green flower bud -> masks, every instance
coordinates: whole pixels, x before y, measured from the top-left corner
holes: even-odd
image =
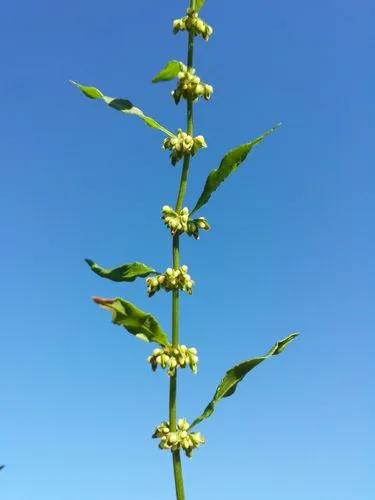
[[[190,359],[193,364],[197,364],[199,359],[198,356],[197,356],[194,354],[193,353],[190,357]]]
[[[170,449],[170,447],[168,443],[167,442],[166,438],[162,437],[164,438],[161,438],[161,440],[159,444],[159,448],[162,449]]]
[[[188,438],[184,438],[186,439],[183,439],[181,445],[182,443],[182,447],[186,450],[190,448],[191,448],[191,442]]]
[[[169,357],[167,354],[163,354],[161,357],[161,366],[164,368],[167,364],[168,363],[170,358]]]
[[[178,436],[176,432],[170,432],[168,436],[168,440],[169,444],[176,444],[178,441]]]
[[[207,101],[208,100],[210,99],[213,92],[213,87],[210,85],[205,85],[204,88],[204,97]]]
[[[204,22],[200,19],[199,18],[195,24],[195,26],[198,31],[203,32],[205,28],[205,26]]]
[[[185,431],[189,429],[190,426],[186,419],[180,418],[182,419],[178,419],[177,425],[178,427],[181,431]]]
[[[178,361],[178,362],[181,367],[185,367],[186,363],[186,358],[183,356],[179,356]]]
[[[196,86],[195,90],[195,94],[198,96],[199,96],[203,95],[205,91],[205,86],[200,83]]]
[[[170,357],[169,364],[169,365],[172,369],[176,367],[177,366],[177,362],[175,358],[173,356],[171,359]]]
[[[198,447],[202,444],[205,443],[205,439],[203,437],[200,432],[190,433],[190,438],[195,446]]]

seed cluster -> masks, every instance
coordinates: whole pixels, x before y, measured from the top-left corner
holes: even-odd
[[[170,429],[169,422],[164,421],[156,428],[152,437],[155,438],[160,438],[159,449],[176,451],[182,448],[188,458],[191,458],[193,451],[206,441],[200,432],[189,433],[188,431],[190,426],[186,419],[179,419],[177,423],[177,428],[175,432],[171,432]]]
[[[194,137],[194,138],[181,130],[180,128],[176,136],[166,138],[163,143],[163,149],[167,149],[170,150],[170,154],[171,162],[173,166],[186,155],[194,156],[198,150],[207,147],[204,137],[201,135]]]
[[[200,217],[196,219],[189,219],[189,209],[185,207],[177,213],[172,207],[166,205],[162,207],[162,217],[161,217],[165,224],[170,230],[172,235],[185,232],[190,236],[192,236],[196,239],[199,239],[199,229],[210,230],[210,226],[207,221],[204,217]]]
[[[148,287],[148,292],[149,298],[162,288],[167,292],[175,290],[180,290],[185,291],[191,295],[192,293],[192,288],[194,283],[189,274],[187,274],[188,268],[185,264],[177,269],[167,268],[166,272],[156,277],[151,277],[146,279],[146,283]]]
[[[201,35],[204,40],[208,41],[209,37],[212,35],[213,31],[212,27],[210,26],[198,17],[198,13],[191,8],[187,8],[187,15],[180,19],[173,20],[173,31],[175,34],[181,31],[187,30],[195,36]]]
[[[195,68],[188,68],[184,65],[181,65],[183,70],[178,73],[177,77],[179,81],[176,89],[172,91],[172,95],[174,99],[176,104],[178,104],[182,98],[188,99],[193,101],[197,101],[199,97],[203,97],[205,100],[209,100],[213,92],[213,86],[203,83],[199,77],[195,75]]]
[[[197,353],[197,349],[193,347],[188,348],[184,345],[179,345],[176,347],[170,346],[154,349],[152,355],[148,357],[148,361],[151,365],[152,370],[155,372],[158,366],[164,369],[168,369],[167,374],[172,377],[175,373],[177,368],[184,368],[189,367],[194,374],[197,373],[198,358]]]

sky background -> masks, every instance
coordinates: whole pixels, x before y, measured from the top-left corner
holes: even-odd
[[[193,160],[186,204],[191,207],[199,195],[207,175],[229,149],[253,138],[281,120],[284,126],[253,151],[246,163],[224,184],[201,212],[213,226],[199,241],[182,238],[182,263],[188,264],[196,284],[193,296],[181,298],[181,341],[199,348],[201,364],[197,377],[185,371],[180,375],[179,414],[191,420],[204,409],[226,369],[239,361],[266,352],[275,341],[298,329],[302,335],[280,356],[260,365],[239,387],[234,397],[220,402],[214,415],[199,427],[208,441],[184,466],[187,500],[373,500],[375,493],[374,466],[374,306],[375,292],[374,181],[374,2],[366,1],[207,1],[201,15],[216,29],[209,44],[197,39],[195,65],[202,78],[215,86],[211,102],[199,102],[195,108],[196,132],[205,135],[209,147]],[[174,83],[152,85],[150,81],[167,60],[186,58],[186,35],[172,36],[171,20],[184,14],[186,0],[132,1],[66,0],[62,2],[17,0],[1,5],[0,211],[1,235],[0,462],[7,466],[0,474],[1,500],[174,500],[170,458],[149,438],[155,425],[167,416],[167,375],[153,374],[145,361],[152,348],[111,323],[109,315],[90,302],[91,295],[122,296],[155,315],[169,333],[171,295],[160,293],[148,300],[142,280],[132,284],[115,284],[91,274],[83,259],[87,256],[108,267],[139,260],[162,270],[171,264],[170,239],[160,220],[160,206],[174,203],[181,166],[171,167],[167,153],[161,150],[163,134],[144,126],[142,122],[84,98],[67,81],[72,79],[101,88],[107,95],[127,98],[174,131],[185,123],[185,106],[175,106],[169,95]]]

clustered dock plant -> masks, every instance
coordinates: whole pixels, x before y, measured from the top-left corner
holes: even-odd
[[[177,500],[185,499],[181,460],[181,451],[190,458],[195,450],[205,442],[204,437],[195,428],[212,414],[218,402],[234,393],[239,382],[255,367],[270,357],[280,354],[298,334],[294,333],[279,341],[264,355],[245,360],[228,370],[220,382],[211,400],[202,413],[190,423],[184,418],[178,418],[176,404],[178,371],[187,367],[195,374],[198,368],[197,348],[180,344],[179,325],[179,296],[182,291],[192,295],[194,283],[187,266],[180,263],[180,240],[186,235],[198,240],[201,231],[208,231],[211,227],[205,218],[197,214],[224,180],[240,166],[254,147],[260,143],[278,127],[273,127],[255,139],[231,149],[222,159],[219,167],[210,172],[199,198],[192,209],[183,206],[187,185],[189,169],[192,158],[208,145],[202,135],[194,136],[193,112],[195,104],[201,99],[208,101],[213,93],[213,87],[198,76],[193,66],[194,44],[195,38],[201,37],[207,42],[214,31],[199,15],[205,0],[190,0],[186,15],[173,22],[173,33],[186,32],[188,41],[186,63],[172,59],[154,78],[153,83],[178,80],[172,95],[176,105],[185,100],[187,113],[186,130],[171,131],[133,105],[129,100],[109,97],[96,88],[72,82],[86,96],[92,99],[101,99],[109,106],[125,114],[137,116],[149,126],[163,133],[165,137],[162,147],[168,151],[172,165],[182,164],[181,175],[175,206],[163,205],[161,212],[161,217],[172,238],[172,265],[162,272],[140,262],[128,263],[112,269],[106,269],[87,258],[88,265],[98,276],[117,282],[131,282],[138,278],[146,278],[147,293],[151,297],[159,291],[172,292],[172,334],[170,338],[154,317],[123,298],[94,298],[94,302],[111,312],[113,324],[122,326],[131,334],[145,341],[158,344],[148,358],[153,372],[159,368],[165,371],[169,378],[169,416],[156,426],[152,437],[159,440],[159,448],[170,452],[172,457]]]

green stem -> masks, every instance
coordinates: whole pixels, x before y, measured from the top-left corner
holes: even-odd
[[[172,452],[176,497],[177,500],[185,500],[184,487],[180,451],[179,450]],[[176,408],[177,398],[177,370],[174,376],[170,377],[169,400],[169,417],[170,429],[173,433],[176,429],[177,410]],[[175,210],[180,212],[185,197],[190,163],[190,155],[185,155],[184,158]],[[172,296],[172,345],[176,347],[179,343],[179,291],[173,291]],[[173,255],[173,268],[177,269],[180,265],[179,235],[178,234],[173,237],[172,253]],[[187,101],[187,133],[193,136],[193,103],[189,98]],[[193,58],[194,36],[189,32],[188,43],[188,50],[187,65],[190,69],[193,65]],[[190,7],[194,8],[195,4],[195,0],[190,0]]]

